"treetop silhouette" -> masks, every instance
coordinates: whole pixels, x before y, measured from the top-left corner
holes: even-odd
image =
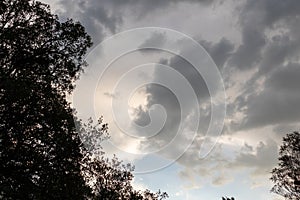
[[[85,129],[76,129],[76,125],[83,126],[74,116],[74,112],[66,98],[66,93],[71,93],[75,85],[74,81],[78,78],[83,69],[87,65],[84,59],[84,55],[92,44],[91,39],[81,24],[70,19],[64,22],[59,21],[56,15],[51,14],[49,6],[34,0],[2,0],[0,4],[0,140],[0,199],[7,199],[138,199],[161,199],[167,197],[165,193],[152,193],[148,191],[135,191],[130,184],[132,179],[131,168],[122,168],[120,163],[115,157],[112,161],[102,158],[94,158],[83,145],[78,132]],[[99,122],[104,129],[97,129],[100,134],[105,134],[107,125]]]

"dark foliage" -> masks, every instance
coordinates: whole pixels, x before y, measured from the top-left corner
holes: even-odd
[[[0,64],[1,68],[0,77],[0,166],[0,194],[3,199],[84,199],[89,190],[82,177],[80,169],[80,162],[83,156],[80,150],[80,141],[74,125],[73,112],[65,98],[66,92],[72,91],[74,81],[85,64],[83,57],[87,49],[91,44],[91,40],[79,23],[74,23],[71,19],[61,24],[56,16],[51,14],[48,6],[37,2],[25,0],[1,1],[0,8]]]
[[[294,132],[286,135],[283,139],[283,143],[280,148],[279,155],[279,161],[278,166],[272,170],[272,175],[271,180],[275,183],[271,191],[280,195],[284,197],[289,200],[296,200],[300,199],[300,136],[299,132]]]
[[[80,24],[71,20],[60,22],[57,17],[50,12],[49,6],[33,0],[1,0],[0,5],[0,64],[1,68],[0,75],[0,199],[150,199],[163,199],[168,196],[162,192],[154,193],[147,191],[135,191],[130,184],[133,176],[131,172],[133,168],[129,165],[124,166],[115,158],[111,160],[100,158],[95,158],[91,155],[89,150],[83,147],[79,135],[82,131],[86,131],[86,135],[89,139],[91,134],[100,133],[100,141],[107,132],[107,125],[99,121],[100,129],[88,125],[86,129],[79,121],[74,120],[74,113],[66,99],[66,95],[73,90],[75,81],[86,64],[83,58],[87,50],[91,45],[91,39]]]
[[[85,180],[92,190],[92,198],[98,200],[108,200],[112,199],[129,200],[162,200],[168,197],[167,193],[159,191],[154,193],[149,190],[141,191],[137,191],[132,187],[131,182],[134,177],[132,173],[135,168],[130,164],[125,164],[115,156],[111,159],[105,158],[101,146],[96,145],[108,138],[108,124],[103,123],[103,118],[101,117],[95,125],[92,119],[89,119],[87,124],[81,124],[79,121],[79,131],[85,144],[85,148],[81,148],[85,156],[82,163],[82,172],[84,175]],[[103,155],[101,156],[93,156],[95,155]]]
[[[91,157],[87,157],[88,161],[85,162],[85,169],[83,170],[85,173],[86,181],[90,183],[91,187],[93,190],[93,195],[94,199],[101,200],[121,199],[122,200],[162,200],[168,197],[167,193],[159,191],[153,194],[150,190],[140,191],[134,190],[131,184],[133,177],[132,171],[134,170],[134,167],[130,164],[125,165],[115,157],[111,160],[103,158],[99,158],[91,159]]]
[[[236,200],[232,197],[230,198],[226,197],[222,197],[222,200]]]

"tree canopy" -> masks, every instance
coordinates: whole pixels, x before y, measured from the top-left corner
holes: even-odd
[[[81,134],[83,134],[81,138],[84,142],[87,148],[83,148],[84,154],[85,155],[82,164],[82,171],[85,180],[89,185],[92,191],[92,199],[101,200],[119,199],[122,200],[162,200],[168,198],[168,193],[159,191],[154,193],[147,189],[143,191],[135,190],[132,185],[134,166],[130,164],[125,164],[121,161],[115,156],[111,159],[105,158],[103,153],[97,144],[100,139],[100,142],[108,137],[108,124],[103,123],[103,118],[100,118],[95,124],[92,119],[88,119],[88,123],[79,124]],[[101,156],[92,156],[96,154]]]
[[[288,133],[283,139],[283,142],[280,148],[279,155],[279,162],[277,167],[272,170],[272,175],[271,180],[275,183],[271,191],[280,195],[289,200],[296,200],[300,199],[300,136],[299,132]]]
[[[82,156],[80,150],[81,143],[75,128],[73,118],[73,112],[65,98],[66,92],[71,92],[76,78],[85,64],[83,57],[87,49],[91,44],[91,39],[80,24],[69,20],[63,23],[58,20],[57,16],[51,14],[48,6],[39,2],[24,0],[9,1],[1,1],[0,12],[0,63],[1,67],[0,78],[0,136],[1,144],[0,148],[1,182],[1,196],[8,199],[44,199],[71,198],[80,199],[84,198],[88,192],[88,188],[83,180],[80,169],[80,163]]]
[[[76,124],[83,125],[74,118],[74,111],[66,99],[66,95],[72,92],[76,80],[86,65],[84,58],[86,51],[92,44],[91,39],[81,24],[70,19],[64,22],[60,21],[56,15],[51,14],[49,6],[34,0],[2,0],[0,4],[0,64],[1,68],[0,75],[0,199],[152,199],[166,198],[166,193],[152,193],[148,191],[135,191],[130,184],[133,176],[131,167],[126,168],[115,158],[111,160],[93,156],[83,147]],[[102,128],[97,129],[101,135],[107,132],[107,125],[100,123]]]
[[[234,200],[234,198],[232,196],[231,198],[227,197],[222,197],[222,200]]]

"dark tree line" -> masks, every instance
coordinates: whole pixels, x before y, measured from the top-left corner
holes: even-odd
[[[279,160],[278,166],[272,170],[272,175],[271,180],[275,183],[271,191],[280,195],[289,200],[300,200],[300,133],[298,132],[288,133],[283,139],[283,142],[280,148],[278,161]]]
[[[137,191],[133,189],[131,182],[133,177],[131,165],[125,165],[116,158],[110,160],[102,157],[94,158],[83,145],[79,137],[79,132],[75,124],[83,126],[79,121],[74,120],[74,113],[66,99],[66,94],[73,92],[74,82],[79,76],[86,64],[83,58],[87,50],[92,44],[91,39],[81,24],[70,19],[64,22],[59,21],[56,15],[51,14],[49,6],[33,0],[1,0],[0,5],[0,64],[1,68],[0,75],[0,199],[125,199],[163,199],[167,197],[166,193],[161,192],[153,193],[148,190],[144,191]],[[99,136],[107,134],[107,125],[100,122],[97,129]],[[79,130],[92,131],[83,128]]]
[[[222,200],[236,200],[232,197],[230,198],[228,197],[222,197]]]

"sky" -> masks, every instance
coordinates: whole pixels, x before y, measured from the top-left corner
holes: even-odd
[[[101,144],[108,155],[115,154],[126,162],[131,162],[136,166],[134,186],[139,189],[149,188],[154,191],[160,189],[167,192],[172,200],[186,199],[190,200],[219,199],[223,196],[234,197],[238,200],[281,200],[280,196],[271,193],[270,171],[277,165],[278,151],[283,136],[290,132],[299,130],[300,74],[300,1],[296,0],[167,0],[44,0],[61,19],[73,18],[83,24],[95,43],[86,58],[89,65],[76,84],[77,86],[72,97],[72,104],[82,119],[104,117],[110,128],[110,139]]]

